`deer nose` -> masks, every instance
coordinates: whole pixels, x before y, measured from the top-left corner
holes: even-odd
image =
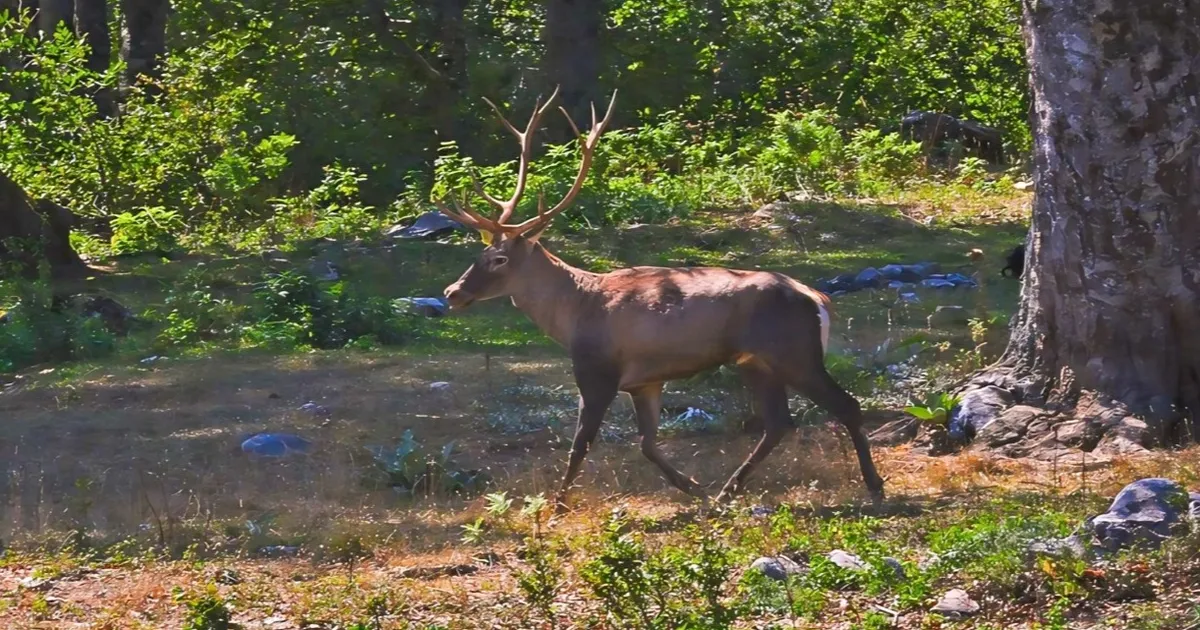
[[[474,301],[474,296],[468,292],[463,290],[459,284],[455,283],[445,289],[444,294],[448,304],[451,309],[459,309],[464,308]]]

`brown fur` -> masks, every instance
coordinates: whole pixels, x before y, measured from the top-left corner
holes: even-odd
[[[518,224],[507,224],[525,188],[534,129],[555,98],[537,106],[523,132],[501,117],[506,128],[517,138],[521,148],[516,189],[510,199],[502,201],[477,188],[477,194],[500,212],[495,220],[474,212],[465,196],[454,201],[455,211],[440,202],[437,206],[450,217],[491,235],[491,243],[445,294],[452,308],[463,308],[476,301],[505,296],[570,353],[580,396],[579,421],[557,503],[559,510],[618,390],[633,397],[643,452],[677,488],[695,496],[701,495],[698,484],[678,471],[657,448],[656,438],[664,382],[679,379],[728,363],[735,363],[754,392],[754,410],[766,426],[762,439],[721,490],[721,497],[740,491],[753,468],[767,456],[790,426],[787,387],[795,388],[839,418],[851,436],[868,490],[877,501],[883,498],[883,482],[872,463],[858,402],[836,383],[825,370],[820,307],[832,318],[829,297],[779,273],[715,268],[636,267],[603,274],[592,273],[568,265],[547,251],[537,240],[554,216],[569,205],[583,185],[599,139],[612,116],[615,94],[603,120],[595,120],[587,134],[579,134],[582,158],[574,183],[563,199],[549,210],[539,198],[539,215]]]

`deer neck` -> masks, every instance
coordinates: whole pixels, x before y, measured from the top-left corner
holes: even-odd
[[[523,281],[511,294],[513,304],[530,318],[542,331],[564,347],[569,347],[582,311],[586,306],[590,287],[593,283],[595,274],[573,267],[550,253],[540,244],[535,244],[522,270]]]

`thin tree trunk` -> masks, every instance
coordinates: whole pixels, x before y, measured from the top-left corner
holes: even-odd
[[[102,73],[108,70],[111,63],[112,45],[109,25],[108,0],[75,0],[74,26],[76,34],[87,42],[90,50],[87,62],[88,69],[97,73]],[[112,94],[107,90],[101,90],[94,95],[94,99],[102,116],[109,117],[113,112]]]
[[[1190,428],[1200,410],[1200,186],[1200,154],[1195,137],[1200,124],[1200,1],[1180,0],[1141,3],[1106,0],[1022,0],[1034,103],[1035,198],[1020,308],[1012,324],[1010,344],[999,363],[975,378],[972,388],[991,383],[1014,392],[1017,403],[1071,413],[1072,446],[1149,447],[1171,437],[1172,428]]]
[[[169,4],[169,0],[121,0],[122,22],[121,56],[127,65],[122,87],[127,88],[135,84],[138,77],[143,75],[153,81],[161,78],[161,63],[166,51],[166,32]],[[152,95],[158,90],[152,85],[147,88]]]
[[[599,0],[546,0],[546,21],[543,35],[546,49],[544,63],[544,71],[550,90],[560,87],[561,104],[580,126],[590,125],[590,106],[597,93],[600,65],[600,34],[603,18],[603,3]],[[550,127],[552,136],[562,139],[571,137],[569,126],[564,123]],[[597,103],[599,109],[604,103]]]
[[[468,54],[465,21],[465,13],[469,0],[433,0],[432,13],[437,34],[438,48],[436,63],[442,80],[429,84],[428,111],[433,111],[440,141],[452,140],[459,143],[461,150],[470,150],[463,144],[470,139],[462,132],[460,111],[462,100],[468,89]]]
[[[38,26],[42,33],[43,37],[51,38],[60,25],[64,25],[70,30],[71,22],[74,11],[74,0],[40,0],[37,20]]]

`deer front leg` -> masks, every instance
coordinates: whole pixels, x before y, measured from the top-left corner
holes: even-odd
[[[567,510],[566,496],[569,489],[578,475],[584,458],[598,433],[606,413],[617,392],[616,378],[610,382],[598,380],[579,383],[581,393],[577,426],[569,458],[568,467],[556,499],[556,513],[561,514]]]

